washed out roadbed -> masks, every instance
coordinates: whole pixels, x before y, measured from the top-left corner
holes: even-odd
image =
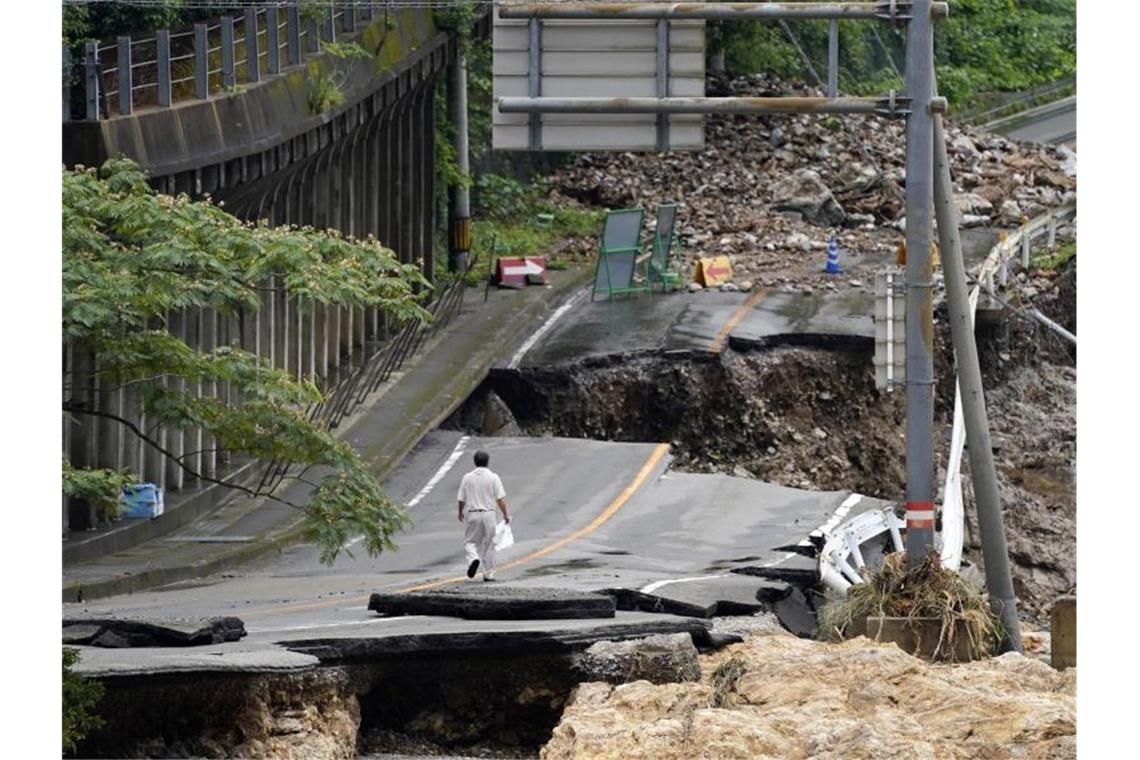
[[[653,685],[643,680],[618,686],[590,682],[577,687],[541,756],[544,760],[596,757],[649,758],[843,758],[850,760],[890,757],[929,758],[1074,758],[1076,754],[1076,670],[1057,672],[1042,662],[1015,653],[962,665],[932,665],[902,652],[893,644],[878,644],[861,637],[838,645],[801,639],[782,633],[758,634],[702,659],[702,682]]]

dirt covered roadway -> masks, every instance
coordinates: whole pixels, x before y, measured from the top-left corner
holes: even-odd
[[[838,645],[796,638],[782,632],[758,633],[715,654],[701,658],[702,681],[654,685],[644,680],[626,684],[588,683],[578,686],[540,757],[547,760],[593,757],[651,758],[841,758],[853,760],[889,757],[928,758],[1072,758],[1076,756],[1076,670],[1056,671],[1042,662],[1015,653],[963,665],[932,665],[902,652],[894,644],[878,644],[861,637]]]

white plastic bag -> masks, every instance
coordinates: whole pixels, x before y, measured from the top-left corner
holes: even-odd
[[[494,548],[498,551],[511,547],[514,543],[513,534],[509,523],[505,522],[500,522],[496,525],[494,540]]]

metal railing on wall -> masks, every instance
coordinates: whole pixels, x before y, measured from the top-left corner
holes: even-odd
[[[291,1],[246,6],[239,12],[177,31],[160,30],[136,37],[121,36],[113,40],[85,42],[82,59],[77,61],[65,45],[63,53],[64,77],[64,121],[77,116],[70,99],[71,83],[77,83],[84,97],[79,118],[92,121],[131,114],[139,108],[167,107],[179,102],[205,99],[281,73],[286,68],[302,64],[306,58],[320,52],[321,43],[335,42],[339,33],[355,33],[361,24],[399,6],[386,1],[333,3],[319,9],[320,17]]]

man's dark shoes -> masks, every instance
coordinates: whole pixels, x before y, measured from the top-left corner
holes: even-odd
[[[467,578],[474,578],[478,569],[480,562],[477,558],[469,564],[467,571]]]

